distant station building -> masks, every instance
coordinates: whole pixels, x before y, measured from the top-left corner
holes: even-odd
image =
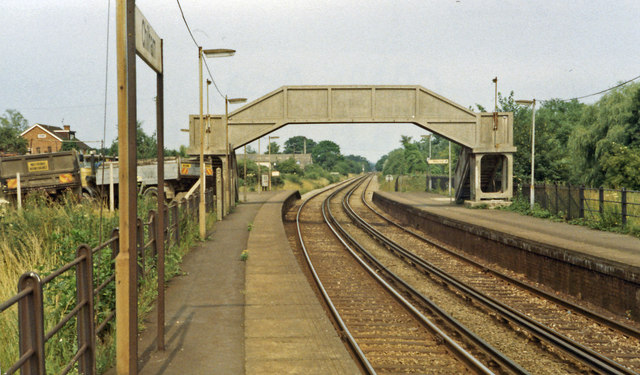
[[[253,161],[258,164],[268,166],[269,160],[275,164],[285,161],[291,158],[293,158],[300,167],[304,169],[307,165],[312,164],[311,154],[271,154],[271,159],[269,159],[269,154],[246,154],[247,160]],[[245,157],[245,154],[237,154],[238,164],[241,164]]]
[[[72,142],[75,149],[83,153],[89,150],[90,147],[75,137],[76,132],[70,129],[70,125],[64,125],[62,128],[55,126],[40,124],[37,123],[21,133],[22,137],[28,141],[28,154],[35,154],[57,152],[62,150],[64,142]]]

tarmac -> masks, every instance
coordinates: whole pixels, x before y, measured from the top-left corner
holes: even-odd
[[[183,274],[170,281],[166,291],[166,321],[165,352],[156,351],[155,311],[151,312],[145,324],[146,328],[139,336],[139,374],[360,374],[359,370],[337,334],[293,255],[282,222],[282,205],[294,191],[247,194],[247,202],[238,204],[233,212],[217,223],[207,239],[185,256],[182,266]],[[246,261],[241,261],[242,250],[247,250],[249,256]]]

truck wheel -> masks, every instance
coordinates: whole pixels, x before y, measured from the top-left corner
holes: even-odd
[[[157,187],[150,187],[146,189],[143,194],[146,197],[157,197],[158,193]]]

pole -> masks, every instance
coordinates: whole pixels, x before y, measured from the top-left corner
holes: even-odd
[[[448,190],[450,198],[450,201],[452,198],[452,178],[451,173],[452,175],[451,164],[451,141],[449,141],[449,145],[448,164]]]
[[[257,155],[258,167],[258,192],[261,193],[262,189],[262,178],[261,174],[260,155],[260,139],[258,139],[258,151]]]
[[[432,142],[433,134],[430,134],[429,137],[429,159],[433,158],[432,157]],[[429,177],[428,186],[429,191],[433,190],[432,189],[432,180],[430,174],[430,165],[428,164]]]
[[[110,201],[110,212],[112,212],[115,210],[114,193],[114,177],[113,162],[111,162],[110,165],[110,174],[109,191],[110,197],[109,195]]]
[[[155,233],[157,254],[157,286],[158,290],[157,305],[157,350],[164,351],[165,347],[164,337],[165,333],[165,295],[164,291],[165,287],[164,283],[165,273],[165,238],[164,227],[165,219],[164,166],[164,95],[163,91],[164,77],[162,73],[157,73],[157,85],[156,117],[157,125],[156,133],[157,137],[157,176],[158,180],[157,201],[157,223],[156,228],[157,232]],[[161,38],[160,44],[161,62],[163,58],[163,41]]]
[[[268,140],[268,144],[269,162],[269,167],[268,186],[268,191],[271,191],[271,184],[272,170],[271,153],[270,149],[271,143],[271,137],[269,137]]]
[[[244,189],[244,202],[247,202],[247,167],[246,163],[247,161],[246,144],[244,147],[244,181],[243,185]]]
[[[536,102],[533,98],[532,113],[532,122],[531,155],[531,172],[530,195],[530,209],[532,210],[534,209],[535,197],[534,174],[535,160],[535,106]]]
[[[21,182],[20,173],[18,173],[16,174],[17,186],[17,204],[18,210],[21,210],[22,208],[22,204],[21,199],[22,201],[21,192]]]
[[[200,239],[204,241],[206,234],[205,217],[205,191],[206,187],[205,176],[204,149],[204,142],[205,132],[203,118],[203,93],[202,74],[203,76],[202,67],[202,47],[198,47],[199,71],[199,93],[200,115],[199,119],[200,123],[200,191],[199,214],[199,231]]]
[[[137,222],[136,159],[136,84],[135,18],[135,0],[118,0],[116,6],[117,39],[118,123],[119,162],[119,252],[115,260],[116,286],[116,369],[118,375],[137,374],[137,287],[136,226]]]
[[[228,98],[225,94],[225,126],[226,136],[225,140],[226,147],[227,169],[227,174],[225,184],[226,195],[227,207],[227,213],[229,213],[231,208],[232,200],[231,187],[232,189],[231,176],[231,162],[230,158],[229,135],[228,112]]]

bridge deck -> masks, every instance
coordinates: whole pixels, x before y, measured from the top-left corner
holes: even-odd
[[[640,239],[627,235],[590,229],[586,227],[550,221],[503,210],[470,209],[457,205],[452,205],[449,198],[440,195],[423,192],[399,193],[379,192],[378,193],[395,201],[406,204],[425,211],[461,222],[475,225],[514,236],[593,257],[614,262],[634,268],[640,273]]]

